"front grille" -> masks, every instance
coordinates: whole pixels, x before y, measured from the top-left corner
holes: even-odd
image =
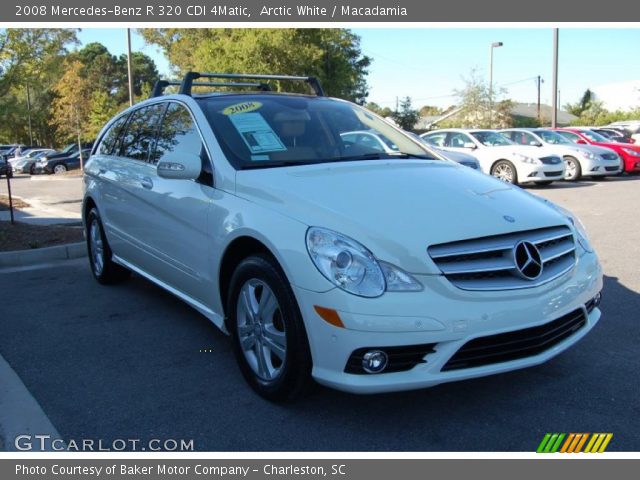
[[[605,171],[609,171],[610,172],[619,170],[619,167],[615,166],[605,166]]]
[[[560,157],[554,156],[548,156],[544,157],[540,157],[539,159],[543,164],[552,165],[558,164],[562,163],[562,159]]]
[[[455,286],[464,290],[503,290],[535,287],[554,280],[572,269],[575,263],[575,242],[571,230],[565,226],[552,227],[435,245],[428,248],[429,255],[447,279]],[[522,241],[529,241],[537,247],[542,261],[542,273],[534,280],[523,278],[516,265],[514,251],[517,244]]]
[[[561,171],[553,171],[551,172],[544,172],[545,177],[552,177],[561,176],[563,172]]]
[[[345,373],[358,374],[366,374],[362,366],[363,355],[367,352],[373,350],[380,350],[385,352],[388,357],[388,366],[379,374],[407,371],[413,368],[420,363],[426,363],[424,357],[429,354],[434,352],[433,347],[437,344],[422,344],[420,345],[397,346],[391,347],[375,347],[359,348],[352,353],[347,362],[345,369]]]
[[[618,159],[618,155],[614,153],[605,153],[600,156],[605,160],[616,160]]]
[[[586,319],[583,308],[580,308],[564,316],[543,325],[505,333],[478,338],[470,341],[463,345],[447,363],[440,370],[445,371],[476,367],[515,360],[540,354],[558,344],[586,325]]]

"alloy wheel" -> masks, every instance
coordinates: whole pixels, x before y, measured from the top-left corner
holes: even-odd
[[[102,273],[104,266],[104,250],[102,237],[98,220],[94,218],[91,223],[89,233],[89,240],[91,259],[95,272],[98,276]]]
[[[281,375],[286,361],[287,351],[285,325],[277,298],[269,286],[264,282],[255,278],[247,281],[240,290],[237,306],[237,333],[242,351],[249,365],[255,374],[263,381],[272,381]]]
[[[514,177],[514,173],[512,169],[509,165],[503,163],[496,166],[493,174],[495,177],[507,183],[513,183]]]

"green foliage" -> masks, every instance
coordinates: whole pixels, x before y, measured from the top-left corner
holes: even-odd
[[[93,140],[98,132],[114,113],[127,106],[129,101],[127,59],[126,55],[114,56],[101,43],[91,43],[76,51],[68,52],[67,48],[77,44],[76,31],[67,29],[0,29],[0,142],[31,143],[28,126],[30,111],[34,145],[60,146],[77,137],[76,115],[69,112],[78,106],[81,120],[81,137],[85,140]],[[136,99],[147,98],[158,75],[157,69],[152,59],[140,52],[133,52],[132,57],[134,76],[134,94]],[[27,85],[30,93],[30,110],[27,105]],[[83,98],[78,97],[77,90],[82,91]],[[62,111],[62,121],[58,118]]]
[[[56,96],[54,101],[51,122],[58,130],[63,137],[72,140],[76,138],[78,142],[93,140],[86,127],[89,122],[89,118],[92,111],[92,83],[82,75],[83,66],[78,60],[68,62],[65,72],[53,89]]]
[[[15,142],[30,143],[28,123],[30,110],[33,136],[33,142],[42,145],[52,145],[56,143],[56,130],[49,127],[50,106],[54,96],[51,89],[63,73],[63,60],[67,54],[66,48],[77,43],[76,30],[66,29],[0,29],[0,142]],[[30,94],[30,109],[27,102],[27,86]]]
[[[463,108],[460,113],[444,121],[440,126],[475,128],[509,128],[512,122],[511,113],[513,102],[507,99],[499,100],[508,92],[503,88],[496,88],[490,89],[488,84],[478,75],[476,71],[472,70],[469,76],[463,79],[465,83],[464,89],[453,91],[459,101],[458,105]]]
[[[443,109],[440,108],[435,106],[431,106],[425,105],[419,109],[419,113],[420,117],[433,116],[441,115],[443,113]]]
[[[144,29],[139,31],[147,42],[162,48],[178,74],[191,70],[212,72],[281,74],[296,75],[316,75],[322,83],[327,95],[343,98],[364,104],[368,93],[366,78],[371,59],[361,53],[359,37],[347,29],[309,29],[305,28],[267,29],[197,29],[169,28],[165,29]],[[307,92],[309,87],[297,84],[285,85],[276,81],[276,89],[281,90]]]
[[[380,107],[377,103],[373,102],[369,102],[364,106],[369,110],[384,118],[386,118],[390,116],[392,116],[393,112],[389,107],[383,107],[385,108]]]
[[[412,131],[420,116],[417,110],[412,107],[412,102],[410,97],[405,97],[400,103],[398,111],[392,113],[392,117],[399,127],[403,129],[403,130]]]

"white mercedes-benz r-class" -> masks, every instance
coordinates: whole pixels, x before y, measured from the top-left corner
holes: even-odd
[[[542,364],[580,340],[600,319],[601,267],[580,221],[569,212],[516,187],[450,161],[376,115],[352,103],[327,97],[314,77],[189,73],[181,81],[178,94],[163,93],[178,82],[158,81],[152,97],[119,114],[105,126],[86,165],[83,215],[91,269],[98,282],[108,284],[126,279],[132,270],[182,299],[230,335],[242,374],[257,392],[270,400],[289,400],[301,395],[312,380],[348,392],[371,393],[415,389]],[[272,92],[270,84],[308,82],[314,95]],[[385,150],[342,133],[368,130],[391,147]],[[221,85],[224,91],[192,93]]]

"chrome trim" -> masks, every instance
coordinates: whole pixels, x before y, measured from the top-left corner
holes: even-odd
[[[567,273],[575,266],[576,260],[575,252],[576,246],[573,232],[566,225],[466,240],[431,246],[426,251],[445,277],[455,286],[464,290],[476,290],[483,291],[521,289],[536,287],[552,281]],[[530,242],[539,249],[543,266],[540,276],[533,280],[524,278],[519,275],[512,251],[519,242]]]

